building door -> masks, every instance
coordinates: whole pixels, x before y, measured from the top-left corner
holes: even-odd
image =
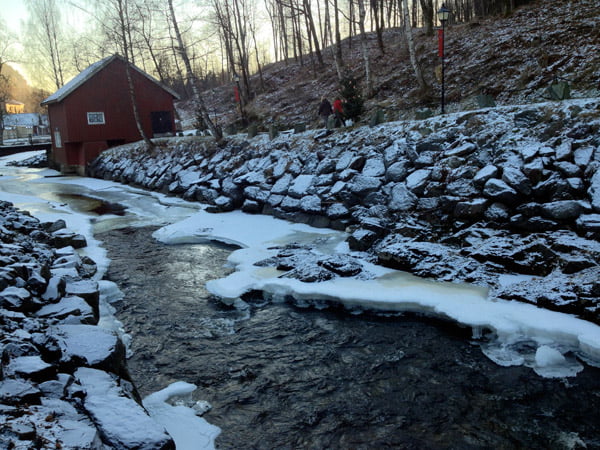
[[[173,123],[171,113],[171,111],[156,111],[151,113],[152,132],[154,136],[164,134],[173,133]]]

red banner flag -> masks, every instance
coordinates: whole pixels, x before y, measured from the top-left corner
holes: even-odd
[[[240,98],[239,91],[237,86],[234,86],[234,94],[235,102],[238,103],[240,102]]]
[[[445,57],[444,56],[444,30],[442,29],[438,29],[438,56],[441,58]]]

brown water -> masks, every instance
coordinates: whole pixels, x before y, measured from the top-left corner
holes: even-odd
[[[574,379],[543,379],[526,367],[499,367],[485,357],[477,345],[470,342],[471,331],[452,324],[411,315],[397,316],[351,315],[341,310],[310,310],[248,298],[249,310],[241,311],[224,306],[203,288],[206,281],[227,274],[223,266],[230,249],[208,245],[166,246],[153,240],[149,228],[128,228],[98,234],[112,261],[106,277],[118,284],[126,299],[119,305],[117,315],[133,338],[129,370],[143,397],[180,379],[198,385],[195,398],[211,402],[213,409],[204,418],[223,429],[215,444],[222,449],[369,449],[391,448],[440,449],[448,448],[541,449],[577,448],[578,441],[590,448],[600,448],[600,370],[588,367]]]

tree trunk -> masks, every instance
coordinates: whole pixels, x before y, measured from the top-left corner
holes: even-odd
[[[411,63],[418,83],[420,88],[424,92],[430,89],[425,80],[417,59],[413,37],[408,6],[408,0],[403,0],[403,7],[404,19],[405,33],[410,56]]]
[[[335,66],[337,75],[339,82],[342,78],[343,72],[343,63],[338,56],[338,54],[334,42],[332,33],[331,26],[325,27],[325,32],[328,36],[328,39],[331,44],[330,47],[334,61]],[[326,22],[330,23],[329,1],[325,0],[325,10]]]
[[[128,28],[130,28],[129,24],[126,19],[124,0],[118,0],[117,4],[121,30],[121,34],[125,61],[126,75],[130,99],[132,103],[132,107],[136,125],[141,136],[148,148],[154,148],[154,143],[149,139],[144,130],[141,122],[133,80],[131,74],[131,65],[130,60],[131,44],[128,39],[129,33]]]
[[[425,32],[427,36],[433,36],[433,0],[420,0],[421,7],[423,16],[423,20],[425,28]]]
[[[361,35],[361,44],[363,56],[365,71],[366,88],[367,92],[367,96],[371,96],[373,89],[373,83],[371,78],[369,54],[367,38],[365,27],[366,10],[364,4],[364,0],[358,0],[359,16],[359,27]]]
[[[208,111],[201,96],[199,85],[197,78],[193,72],[190,60],[180,32],[174,11],[173,4],[173,0],[168,0],[170,14],[179,47],[179,52],[186,68],[188,82],[192,89],[193,97],[197,110],[200,114],[204,122],[207,126],[215,139],[220,145],[223,141],[223,137],[222,133],[214,124],[210,118]]]

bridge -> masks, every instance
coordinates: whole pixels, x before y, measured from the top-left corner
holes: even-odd
[[[24,152],[44,150],[49,151],[51,147],[51,142],[42,142],[40,143],[28,143],[12,144],[8,145],[0,146],[0,157]]]

